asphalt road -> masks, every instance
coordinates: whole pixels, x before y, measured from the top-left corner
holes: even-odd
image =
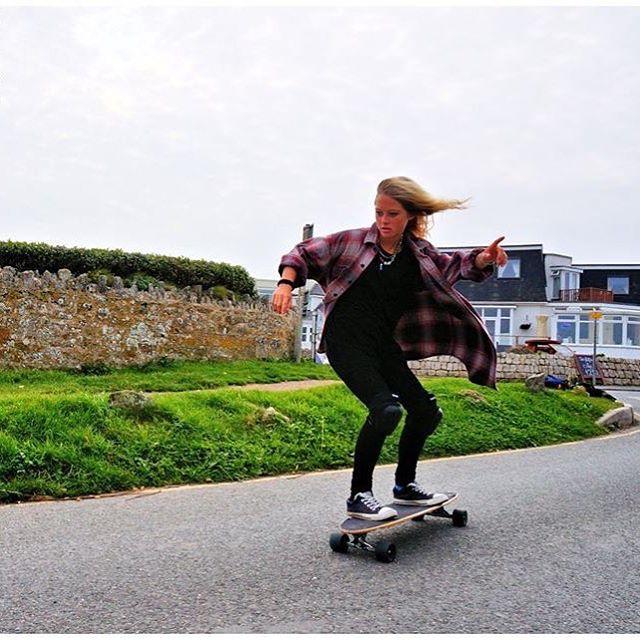
[[[328,537],[342,517],[349,473],[344,471],[240,483],[175,489],[90,500],[0,506],[0,632],[62,633],[171,632],[509,633],[640,633],[640,430],[634,430],[571,445],[426,462],[420,465],[421,479],[437,490],[457,490],[462,496],[456,506],[469,509],[469,526],[460,529],[439,518],[398,527],[384,535],[398,545],[398,558],[394,564],[381,564],[365,553],[337,554],[329,550]],[[388,498],[394,469],[384,466],[376,471],[377,493]]]
[[[636,419],[640,418],[640,388],[632,387],[599,387],[605,390],[619,401],[628,404],[632,406],[636,415]]]

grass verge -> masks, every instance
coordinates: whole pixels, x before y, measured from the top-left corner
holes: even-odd
[[[342,384],[302,391],[273,392],[231,389],[171,392],[153,395],[151,405],[136,411],[109,407],[107,389],[80,393],[61,385],[56,393],[51,380],[37,379],[17,395],[0,390],[0,502],[81,496],[144,487],[237,480],[276,474],[351,466],[355,438],[367,412]],[[460,379],[432,379],[425,382],[436,395],[446,415],[437,432],[427,441],[423,457],[437,457],[543,445],[587,438],[607,433],[594,423],[613,403],[565,391],[546,391],[534,394],[518,383],[499,384],[498,391],[480,388]],[[380,462],[395,462],[399,428],[386,442]],[[167,385],[186,384],[178,369],[164,381]],[[139,383],[141,388],[167,391],[158,382]],[[269,374],[279,379],[291,375],[286,366]],[[333,375],[328,368],[308,364],[324,376]],[[130,374],[127,384],[138,380]],[[113,378],[105,388],[112,390]]]
[[[217,388],[232,385],[243,385],[251,383],[270,383],[293,380],[316,379],[338,379],[331,367],[318,365],[310,362],[262,361],[197,362],[165,360],[160,360],[143,365],[115,369],[100,363],[86,366],[79,370],[0,370],[0,396],[21,396],[37,394],[54,394],[78,392],[100,392],[126,389],[145,392],[168,391],[180,391]]]

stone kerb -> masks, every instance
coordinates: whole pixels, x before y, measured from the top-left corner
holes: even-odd
[[[163,286],[151,287],[149,291],[140,291],[135,287],[125,287],[120,278],[115,278],[112,286],[107,286],[106,277],[92,283],[87,275],[74,276],[65,268],[55,274],[32,271],[19,272],[11,267],[4,267],[0,273],[0,366],[39,368],[76,367],[86,363],[102,362],[113,365],[139,364],[163,357],[180,359],[287,358],[292,354],[294,327],[293,316],[283,317],[273,312],[262,302],[234,302],[217,300],[200,286],[186,287],[177,291],[166,291]]]

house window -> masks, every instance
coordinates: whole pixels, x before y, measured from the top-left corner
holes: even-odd
[[[640,346],[640,316],[629,316],[627,320],[626,335],[626,344],[630,346]]]
[[[607,289],[615,294],[620,294],[629,295],[629,277],[607,277]]]
[[[557,339],[564,343],[576,344],[577,325],[577,318],[575,315],[563,314],[559,314],[557,318],[557,329],[556,331]]]
[[[506,265],[498,267],[497,276],[499,278],[520,278],[520,269],[521,263],[520,258],[510,258],[506,264]]]
[[[602,344],[607,345],[622,345],[623,343],[622,336],[623,338],[623,327],[622,316],[604,316],[602,323]]]
[[[640,346],[640,316],[605,315],[603,319],[597,323],[598,327],[597,343],[606,346]],[[557,339],[570,344],[593,344],[594,338],[594,321],[589,314],[559,314],[557,318]]]
[[[579,320],[579,344],[593,344],[594,338],[594,322],[589,314],[581,314]]]
[[[579,289],[579,280],[578,273],[567,271],[562,272],[562,289],[567,290],[575,290]]]
[[[489,333],[497,345],[513,345],[512,326],[512,315],[513,309],[509,308],[487,307],[478,307],[476,310],[482,318]]]

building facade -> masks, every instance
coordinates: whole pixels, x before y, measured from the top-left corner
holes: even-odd
[[[505,249],[509,255],[509,262],[483,284],[461,281],[455,286],[473,305],[482,317],[499,350],[506,350],[534,339],[557,340],[570,351],[580,354],[592,354],[594,349],[594,337],[597,352],[613,357],[632,359],[640,359],[640,265],[574,264],[570,256],[544,252],[542,245],[506,245]],[[447,247],[439,250],[447,252],[471,247]],[[597,320],[592,317],[593,312],[600,312],[603,316]]]
[[[640,264],[574,264],[570,256],[544,252],[542,244],[526,245],[504,245],[510,260],[490,278],[482,283],[461,281],[455,286],[472,304],[482,318],[499,352],[525,345],[527,340],[545,339],[559,341],[565,353],[592,354],[595,346],[598,353],[617,358],[640,359]],[[302,331],[302,350],[314,352],[314,341],[318,341],[323,321],[322,308],[323,291],[317,283],[309,281],[306,288],[306,300]],[[260,294],[271,297],[277,281],[256,280]],[[440,251],[468,250],[474,247],[443,247]],[[600,312],[603,316],[597,320],[592,317],[592,312]]]

